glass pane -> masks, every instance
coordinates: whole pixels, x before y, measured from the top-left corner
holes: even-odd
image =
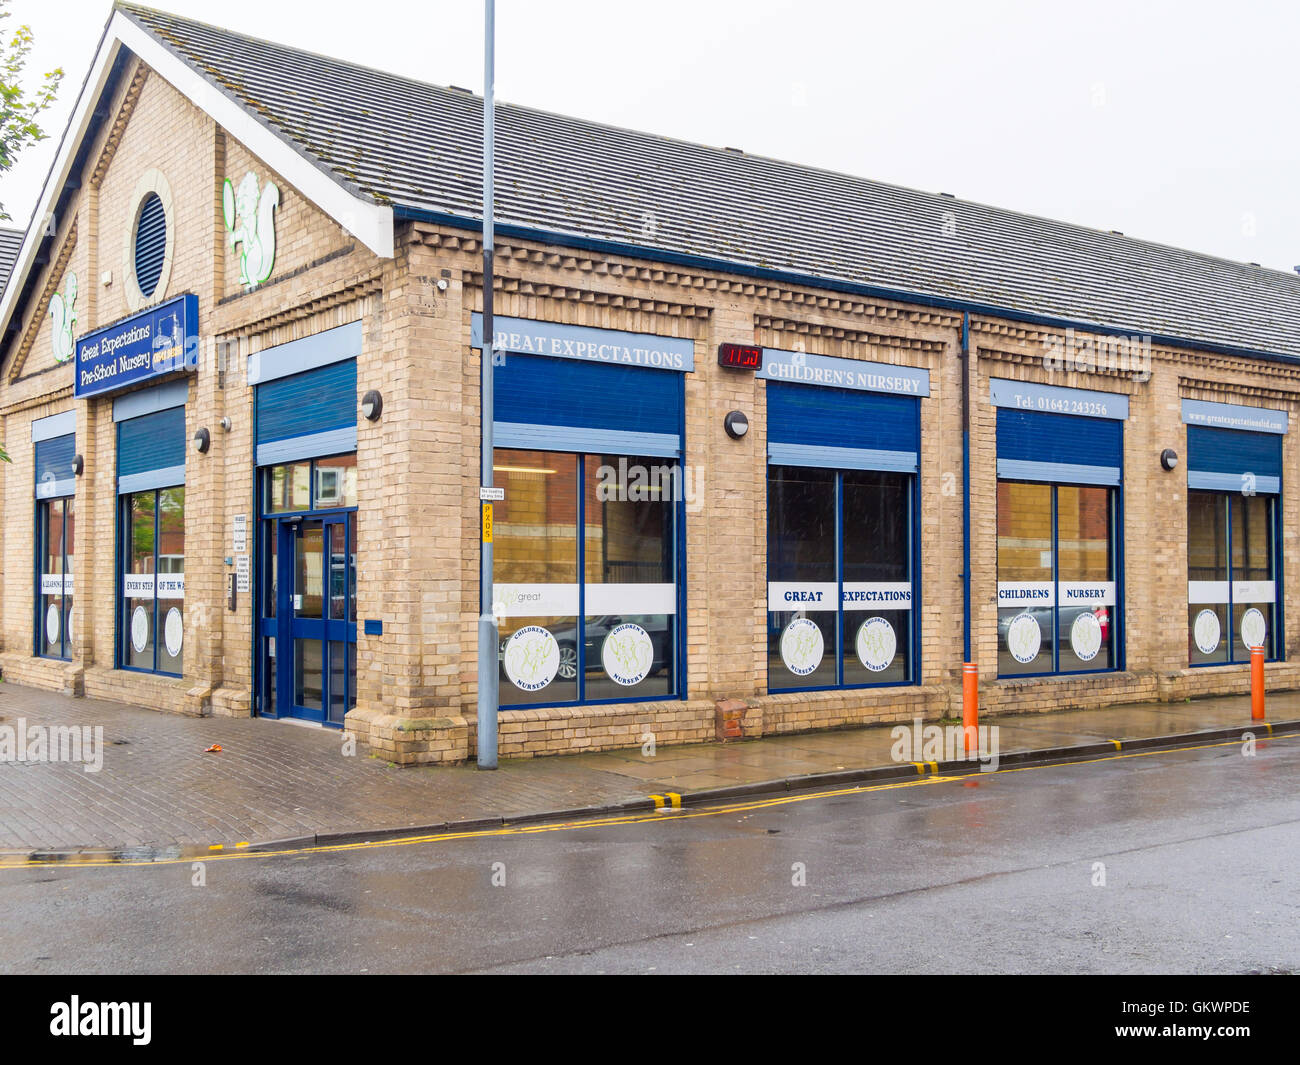
[[[39,504],[38,516],[40,544],[39,605],[37,621],[38,646],[41,654],[56,657],[61,656],[63,643],[63,621],[62,600],[64,584],[63,571],[63,500],[53,500]]]
[[[328,525],[329,535],[329,619],[334,620],[346,620],[348,571],[347,536],[346,523],[339,522]]]
[[[263,712],[269,715],[276,715],[278,711],[277,684],[278,678],[276,638],[272,636],[264,638],[265,654],[265,666],[262,685],[262,700]]]
[[[75,500],[67,497],[63,502],[63,606],[62,610],[63,622],[63,657],[68,658],[72,657],[73,627],[73,597],[75,564]]]
[[[303,523],[295,539],[295,562],[294,615],[300,618],[319,619],[323,617],[324,534],[322,525],[315,522]]]
[[[1274,628],[1274,605],[1276,600],[1273,567],[1273,498],[1269,496],[1242,496],[1231,497],[1233,607],[1233,633],[1232,660],[1248,662],[1250,646],[1263,646],[1267,657],[1275,657]]]
[[[345,643],[332,641],[329,645],[330,676],[329,711],[328,720],[333,723],[341,725],[348,706],[347,701],[347,681],[348,657],[345,651]]]
[[[637,699],[669,695],[675,688],[673,651],[676,639],[676,586],[674,582],[674,502],[682,497],[681,467],[671,459],[605,455],[586,457],[584,501],[585,589],[585,700]]]
[[[357,620],[357,578],[356,515],[348,515],[347,520],[348,554],[349,560],[348,587],[348,622],[355,624]]]
[[[266,578],[262,591],[262,617],[269,618],[276,618],[279,574],[278,570],[279,558],[278,545],[281,526],[279,522],[271,521],[264,523],[264,536],[262,550],[265,561]]]
[[[154,670],[154,653],[156,492],[150,491],[128,496],[125,503],[129,544],[123,588],[123,643],[125,664],[131,667]]]
[[[1192,665],[1227,662],[1230,651],[1227,610],[1228,590],[1227,513],[1229,496],[1218,493],[1190,490],[1188,526],[1188,630],[1189,661]]]
[[[311,466],[310,462],[303,462],[275,467],[271,468],[267,477],[268,493],[265,510],[269,513],[305,511],[310,510]]]
[[[295,704],[301,707],[318,710],[323,709],[323,646],[321,641],[306,639],[296,639],[294,643],[295,665]]]
[[[1063,672],[1110,669],[1114,664],[1113,653],[1117,597],[1112,568],[1111,519],[1111,490],[1104,487],[1063,485],[1057,487],[1058,613],[1059,669]]]
[[[157,668],[160,672],[181,674],[185,626],[184,617],[185,511],[185,488],[177,487],[160,490],[158,495],[159,515],[157,618],[159,640]]]
[[[315,509],[326,509],[357,506],[357,477],[356,454],[318,459],[315,465]]]
[[[911,580],[910,575],[910,475],[898,473],[849,471],[843,474],[843,583],[844,605],[843,678],[846,686],[904,682],[910,679]]]
[[[768,472],[768,687],[774,689],[833,686],[836,682],[837,626],[838,618],[836,562],[835,473],[829,470],[771,466]]]
[[[347,711],[356,707],[356,668],[357,664],[356,647],[354,643],[346,644],[348,678],[347,697]]]
[[[494,454],[495,485],[505,488],[505,500],[494,507],[494,607],[499,621],[501,641],[500,704],[505,705],[544,705],[577,701],[578,590],[577,551],[578,456],[569,454],[499,449]]]
[[[998,543],[998,676],[1052,672],[1053,627],[1052,489],[1050,485],[999,481],[997,515]]]

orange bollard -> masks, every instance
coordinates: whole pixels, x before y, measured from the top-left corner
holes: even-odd
[[[1250,648],[1251,658],[1251,719],[1261,721],[1265,719],[1265,690],[1264,677],[1265,649],[1261,646]]]
[[[978,666],[974,663],[963,663],[963,731],[965,752],[969,755],[973,750],[978,751]]]

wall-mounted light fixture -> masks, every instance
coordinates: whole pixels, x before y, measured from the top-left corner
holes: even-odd
[[[72,460],[72,469],[75,476],[81,476],[84,469],[84,457],[80,454],[75,454]]]
[[[194,434],[192,438],[192,444],[196,452],[203,454],[208,451],[211,443],[211,436],[208,428],[200,428]]]
[[[376,390],[369,390],[362,396],[361,411],[364,417],[370,421],[376,421],[382,413],[383,401],[381,393]]]
[[[749,429],[749,423],[747,417],[743,412],[736,410],[728,413],[724,420],[724,427],[729,436],[738,440],[744,437]]]
[[[1161,452],[1160,461],[1163,468],[1167,471],[1172,471],[1178,466],[1179,457],[1176,451],[1170,448],[1166,448]]]

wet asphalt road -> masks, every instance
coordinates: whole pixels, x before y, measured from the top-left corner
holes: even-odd
[[[191,864],[76,869],[51,867],[0,870],[0,972],[409,972],[487,970],[517,972],[1069,972],[1102,973],[1300,971],[1300,737],[1262,743],[1250,759],[1232,745],[809,798],[784,804],[644,822],[305,855],[280,855],[205,862],[202,887]]]

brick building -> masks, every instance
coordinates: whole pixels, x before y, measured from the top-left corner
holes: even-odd
[[[738,701],[749,736],[948,713],[959,707],[962,661],[978,663],[986,713],[1246,691],[1249,644],[1267,648],[1269,685],[1296,688],[1296,495],[1285,472],[1299,461],[1288,421],[1300,396],[1300,277],[824,171],[502,105],[499,109],[496,405],[496,563],[503,756],[713,738],[722,702]],[[12,271],[0,302],[0,418],[13,463],[4,469],[0,669],[14,681],[185,713],[296,717],[351,729],[395,761],[473,758],[477,628],[481,100],[126,4],[115,9],[28,233],[0,243]]]

